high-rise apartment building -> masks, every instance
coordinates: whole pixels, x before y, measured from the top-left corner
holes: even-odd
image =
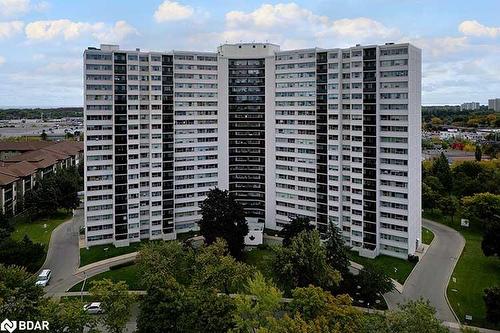
[[[495,111],[500,111],[500,98],[496,98],[494,99],[489,99],[488,102],[488,109]]]
[[[461,111],[478,110],[480,109],[480,103],[478,102],[466,102],[468,103],[463,103],[460,105],[460,109]]]
[[[201,217],[199,206],[211,188],[229,189],[244,207],[250,224],[278,230],[296,216],[307,216],[324,233],[330,221],[340,228],[347,243],[366,257],[381,253],[405,258],[421,245],[421,51],[410,44],[395,44],[359,46],[343,49],[309,49],[280,51],[279,46],[266,43],[222,44],[216,53],[198,52],[148,52],[120,50],[118,46],[110,45],[87,49],[84,54],[86,152],[85,199],[86,245],[109,243],[124,245],[143,239],[173,239],[177,233],[193,229]]]

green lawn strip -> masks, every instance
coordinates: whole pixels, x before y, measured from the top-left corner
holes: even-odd
[[[265,249],[257,248],[252,250],[245,252],[245,257],[244,261],[248,264],[258,269],[266,278],[276,281],[276,279],[272,267],[272,263],[274,256],[274,252],[270,249]]]
[[[86,248],[80,248],[80,267],[82,267],[92,263],[122,255],[134,252],[139,251],[141,245],[148,241],[143,240],[140,242],[131,243],[129,246],[121,247],[116,247],[111,244],[93,246],[88,249]]]
[[[403,259],[382,255],[377,256],[375,259],[372,259],[359,256],[355,251],[349,251],[348,254],[350,260],[364,266],[365,265],[373,264],[378,266],[382,268],[388,276],[402,284],[403,284],[411,272],[415,264]]]
[[[135,264],[129,266],[123,267],[116,269],[107,271],[94,276],[88,279],[87,280],[84,287],[84,291],[88,291],[91,287],[91,282],[101,280],[106,278],[110,279],[114,282],[124,281],[127,283],[130,290],[140,290],[139,286],[138,277],[138,266]],[[82,281],[71,288],[69,291],[74,292],[81,291],[83,281]]]
[[[11,238],[18,241],[22,240],[26,234],[34,243],[40,243],[44,245],[47,250],[49,244],[51,235],[53,230],[62,223],[66,221],[71,218],[72,214],[61,210],[49,218],[41,219],[31,222],[14,223],[14,230],[11,235]]]
[[[424,227],[422,229],[422,240],[423,244],[430,245],[433,239],[434,239],[434,235],[433,232],[428,229]]]
[[[424,212],[424,217],[449,226],[455,229],[461,233],[466,241],[466,245],[450,279],[447,290],[447,295],[451,305],[461,322],[465,321],[465,315],[472,315],[472,321],[470,325],[495,329],[499,329],[500,325],[496,326],[486,321],[485,314],[486,310],[483,298],[484,293],[484,289],[496,285],[500,285],[500,259],[493,257],[485,257],[481,249],[482,232],[479,230],[465,228],[460,226],[460,217],[455,217],[453,222],[448,218],[436,212]],[[452,281],[454,277],[456,282]]]

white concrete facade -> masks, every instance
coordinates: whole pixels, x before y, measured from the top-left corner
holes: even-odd
[[[256,228],[279,229],[297,215],[307,217],[324,232],[330,222],[340,227],[347,243],[363,255],[375,256],[381,253],[405,258],[420,246],[421,232],[420,180],[421,142],[421,51],[410,44],[360,46],[344,49],[312,49],[280,51],[279,46],[266,43],[220,45],[216,53],[175,51],[167,53],[124,51],[115,46],[102,45],[100,49],[89,48],[84,55],[85,72],[86,224],[88,245],[111,243],[125,246],[129,242],[155,238],[172,239],[176,233],[196,229],[200,217],[199,206],[210,188],[230,189],[249,213],[249,222]],[[137,60],[127,60],[127,157],[127,196],[126,231],[117,241],[115,221],[116,205],[116,142],[114,138],[117,71],[115,53],[137,56]],[[170,146],[162,144],[166,115],[165,75],[172,76],[173,134],[173,171],[165,173],[161,157]],[[169,214],[162,213],[162,173],[173,180],[173,228],[162,222]],[[164,67],[162,80],[162,56],[172,58],[170,75]],[[163,199],[168,191],[163,184]],[[134,144],[140,148],[135,155]],[[139,164],[133,160],[138,154]]]

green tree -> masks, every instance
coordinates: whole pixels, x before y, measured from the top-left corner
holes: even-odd
[[[290,311],[293,313],[300,313],[303,318],[307,320],[313,320],[324,315],[333,326],[341,327],[343,332],[356,331],[360,325],[361,313],[353,307],[351,298],[347,294],[335,296],[319,287],[309,286],[305,288],[297,288],[292,291],[293,299],[290,304]]]
[[[434,191],[430,186],[423,182],[422,187],[422,205],[424,209],[433,209],[438,207],[438,199],[440,198],[440,194],[439,193]]]
[[[486,317],[488,321],[495,324],[500,323],[500,286],[496,286],[485,289],[483,298],[485,302],[486,308]]]
[[[218,238],[222,238],[227,242],[230,253],[237,259],[241,258],[244,245],[244,238],[248,233],[249,229],[246,221],[244,209],[227,190],[223,191],[217,188],[209,191],[206,198],[201,205],[202,218],[198,224],[200,228],[200,233],[204,236],[205,240],[208,244],[212,244]]]
[[[304,231],[294,238],[288,247],[276,247],[276,255],[273,261],[273,267],[279,283],[287,290],[291,290],[297,287],[305,287],[311,284],[322,287],[326,289],[334,287],[340,282],[341,278],[340,273],[332,268],[327,261],[327,252],[320,240],[319,232],[315,230],[308,232]]]
[[[232,319],[234,308],[233,300],[229,296],[223,295],[217,295],[216,290],[189,288],[181,285],[171,278],[158,285],[152,285],[148,288],[147,293],[140,302],[140,310],[137,322],[139,332],[155,333],[170,332],[226,332],[233,327]]]
[[[226,243],[223,239],[219,239],[211,245],[203,247],[195,257],[195,272],[193,275],[193,286],[200,289],[208,287],[224,293],[233,293],[239,290],[243,285],[247,278],[254,269],[244,263],[236,261],[233,257],[229,255]]]
[[[205,289],[200,289],[190,288],[188,294],[188,303],[189,307],[182,314],[178,321],[179,332],[186,332],[194,333],[203,332],[226,332],[234,327],[233,320],[233,314],[235,309],[234,300],[227,295],[218,295],[215,290]]]
[[[71,300],[61,303],[53,301],[49,301],[40,308],[40,320],[47,320],[50,324],[50,331],[56,333],[82,333],[85,328],[95,328],[96,324],[96,318],[83,309],[85,303],[79,300]]]
[[[442,325],[440,321],[435,317],[436,311],[427,301],[417,300],[419,301],[410,301],[404,305],[400,305],[400,309],[388,312],[386,320],[389,333],[412,333],[417,332],[440,333],[449,333],[448,329]]]
[[[39,270],[43,262],[45,255],[45,249],[42,244],[34,243],[25,235],[21,241],[16,241],[10,238],[5,239],[4,241],[0,242],[0,263],[7,265],[16,265],[25,267],[27,271],[34,273]]]
[[[177,332],[177,320],[182,316],[184,311],[187,308],[186,303],[185,288],[177,282],[171,277],[167,277],[161,283],[148,285],[147,294],[142,297],[140,303],[140,309],[137,321],[137,326],[138,332],[150,333]]]
[[[498,241],[500,238],[500,217],[497,217],[485,227],[482,241],[481,246],[483,252],[485,256],[495,256],[500,257],[500,242]]]
[[[257,272],[254,277],[248,280],[245,290],[246,294],[237,294],[234,299],[236,309],[233,317],[235,324],[235,328],[229,332],[255,332],[259,327],[266,326],[269,319],[275,316],[281,307],[282,292],[269,281],[267,281],[261,273]]]
[[[481,161],[482,157],[482,151],[480,145],[478,145],[480,144],[476,145],[475,152],[475,158],[477,162]]]
[[[176,241],[169,242],[150,242],[141,246],[137,260],[139,268],[141,284],[147,289],[151,285],[156,285],[161,282],[171,278],[181,283],[187,284],[191,282],[191,278],[194,272],[194,253],[192,249],[188,248],[183,248],[182,244]]]
[[[79,176],[76,168],[72,167],[71,168],[59,170],[55,176],[53,176],[57,178],[57,203],[58,207],[68,210],[79,208],[80,200],[78,197],[78,193],[80,185],[79,182]]]
[[[121,333],[123,330],[131,313],[131,305],[133,304],[135,297],[129,293],[128,287],[126,283],[122,281],[115,283],[108,279],[105,279],[97,281],[93,281],[90,291],[92,297],[100,300],[103,311],[100,320],[110,333]]]
[[[318,333],[328,332],[331,333],[358,333],[362,327],[362,316],[360,311],[351,306],[351,298],[347,295],[332,296],[329,292],[325,291],[318,287],[310,286],[305,288],[296,288],[293,292],[293,299],[289,305],[289,312],[282,316],[269,317],[264,327],[261,326],[257,331],[259,332],[280,333],[301,333],[305,332]]]
[[[341,273],[342,277],[343,276],[348,273],[350,263],[347,254],[347,249],[346,245],[341,233],[340,229],[332,223],[330,223],[326,234],[326,240],[325,244],[327,259],[328,264],[335,270]]]
[[[306,217],[296,217],[295,219],[291,220],[289,224],[285,225],[279,233],[279,234],[283,239],[283,245],[286,246],[290,244],[292,238],[293,238],[303,231],[312,231],[315,227],[310,222],[310,218]]]
[[[441,153],[439,157],[434,161],[432,168],[432,174],[437,177],[444,188],[444,191],[448,192],[451,191],[453,184],[453,180],[452,175],[448,161],[448,160],[444,154],[445,153]]]
[[[428,186],[434,191],[438,193],[445,193],[445,189],[442,184],[440,180],[435,176],[429,175],[424,178],[424,183]]]
[[[459,208],[459,203],[458,199],[454,196],[450,195],[446,196],[443,196],[439,198],[438,204],[439,208],[445,215],[450,217],[453,224],[453,219]]]
[[[359,274],[354,276],[354,283],[352,286],[351,295],[357,295],[358,299],[363,300],[365,304],[369,303],[374,306],[375,301],[381,297],[379,296],[393,290],[394,286],[392,281],[382,268],[376,265],[366,265],[360,270]]]
[[[16,266],[5,266],[0,263],[0,318],[8,318],[11,320],[36,320],[39,316],[39,306],[45,302],[43,295],[43,289],[35,285],[36,277],[25,270],[25,268]]]
[[[493,222],[497,218],[494,216],[500,216],[500,195],[496,195],[491,193],[478,193],[471,196],[463,197],[462,200],[463,216],[471,220],[471,222],[484,229],[487,225]]]

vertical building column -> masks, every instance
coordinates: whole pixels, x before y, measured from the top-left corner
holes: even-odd
[[[127,144],[127,58],[126,53],[115,52],[113,55],[114,91],[114,191],[115,195],[114,208],[115,230],[115,242],[127,243],[128,239],[128,217],[127,219],[128,210],[127,203],[128,187],[127,163],[128,159]]]
[[[376,60],[376,48],[367,48],[363,50],[363,248],[374,251],[378,248],[377,237],[378,239],[377,231],[377,159],[377,116],[376,103],[377,99],[376,72],[377,67]]]
[[[275,74],[276,76],[275,65],[276,61],[274,56],[265,58],[265,66],[266,70],[265,75],[265,136],[265,192],[265,223],[267,228],[276,229],[276,108],[275,103],[276,83]]]
[[[229,169],[229,189],[245,209],[248,222],[264,224],[265,219],[265,108],[265,59],[228,59],[229,81]]]
[[[162,197],[163,201],[162,206],[162,232],[165,238],[174,238],[174,212],[174,162],[173,158],[174,152],[174,129],[173,116],[174,112],[173,89],[173,55],[162,55]]]
[[[316,54],[316,150],[317,162],[316,169],[317,191],[317,228],[322,233],[327,232],[328,214],[328,189],[327,144],[328,130],[327,119],[327,52],[320,52]]]

